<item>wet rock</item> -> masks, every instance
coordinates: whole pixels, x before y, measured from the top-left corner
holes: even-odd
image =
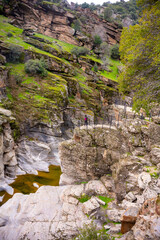
[[[2,227],[6,225],[8,221],[8,217],[4,217],[1,213],[0,215],[0,227]]]
[[[19,165],[22,169],[28,173],[36,173],[36,170],[43,171],[48,171],[49,162],[48,164],[47,162],[48,158],[47,160],[48,155],[51,150],[49,146],[46,144],[42,142],[32,141],[25,139],[19,145],[17,151],[18,161]]]

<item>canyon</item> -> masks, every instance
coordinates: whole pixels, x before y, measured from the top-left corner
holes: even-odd
[[[148,118],[144,113],[140,115],[132,110],[132,97],[128,96],[123,100],[118,91],[118,74],[122,71],[123,65],[117,60],[111,59],[105,52],[115,44],[119,43],[122,29],[115,23],[110,23],[102,19],[91,10],[79,8],[75,10],[65,0],[57,4],[45,1],[33,1],[29,0],[17,1],[13,0],[5,2],[0,0],[1,9],[0,24],[0,190],[1,194],[0,199],[2,203],[6,193],[10,195],[10,199],[0,206],[0,235],[2,240],[74,239],[86,225],[90,226],[94,223],[98,230],[105,229],[107,234],[113,239],[130,240],[140,240],[145,239],[156,240],[160,239],[160,128],[159,105],[152,109],[152,114]],[[40,178],[39,172],[49,172],[50,166],[61,167],[62,175],[58,169],[57,178],[60,177],[59,185],[41,184],[30,182],[35,191],[24,194],[20,191],[15,193],[12,185],[17,178],[26,175],[26,179],[34,175]],[[45,62],[47,74],[43,76],[39,74],[30,74],[26,72],[26,63],[30,60]],[[71,52],[75,48],[88,47],[87,54],[78,56]],[[104,44],[103,48],[94,46],[94,35],[100,36]],[[81,24],[81,30],[76,32],[73,25],[77,19],[82,19],[86,22]],[[88,125],[84,125],[84,119],[87,115]]]

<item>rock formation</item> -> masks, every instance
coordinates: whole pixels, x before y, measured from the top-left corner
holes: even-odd
[[[11,187],[9,187],[5,181],[5,177],[7,176],[11,178],[14,178],[16,173],[17,160],[15,150],[16,150],[16,146],[13,137],[13,133],[11,129],[11,124],[13,125],[15,121],[15,118],[13,118],[11,111],[1,108],[0,109],[0,187],[1,191],[4,190],[8,192],[8,193],[12,193],[12,191]],[[16,135],[16,131],[14,131],[15,137]]]
[[[124,235],[119,239],[126,240],[137,240],[144,239],[148,237],[152,240],[158,240],[160,236],[159,227],[159,199],[158,194],[160,193],[159,174],[159,162],[158,151],[156,154],[155,145],[159,152],[158,146],[160,141],[159,134],[154,135],[160,131],[160,127],[157,123],[136,119],[130,119],[120,122],[118,126],[111,127],[107,125],[101,125],[76,128],[72,140],[62,142],[60,148],[61,163],[63,172],[61,180],[61,184],[72,184],[71,185],[56,187],[42,187],[34,194],[24,195],[20,194],[16,194],[5,204],[1,208],[1,225],[0,232],[3,240],[10,240],[10,234],[14,235],[17,240],[26,237],[29,239],[46,239],[70,239],[78,233],[78,229],[85,223],[90,224],[93,216],[96,225],[99,229],[104,225],[110,235],[117,237],[117,233],[121,230]],[[15,206],[8,215],[8,211],[13,205]],[[33,203],[35,206],[34,211],[28,211],[29,208],[33,209]],[[32,231],[30,231],[30,220],[32,223]],[[87,198],[82,204],[80,199]],[[47,200],[47,208],[43,205]],[[72,185],[78,181],[79,185]],[[104,200],[108,200],[108,207]],[[84,183],[80,183],[83,181],[89,181]],[[114,223],[118,223],[115,228]],[[12,220],[14,215],[14,222]]]
[[[61,5],[57,5],[51,2],[43,1],[15,1],[13,0],[9,2],[9,5],[4,5],[4,10],[6,15],[12,17],[12,23],[17,26],[22,27],[26,29],[31,29],[35,31],[43,34],[72,44],[79,45],[85,45],[89,47],[93,41],[93,37],[97,34],[101,36],[102,40],[112,44],[119,42],[120,38],[120,34],[121,30],[118,28],[118,24],[111,24],[101,20],[99,17],[88,9],[80,9],[75,11],[70,12],[70,7],[68,4],[68,10],[61,2]],[[84,16],[86,23],[81,25],[81,31],[77,35],[77,40],[74,36],[74,30],[71,26],[76,18]],[[91,35],[92,39],[87,36]]]
[[[117,96],[117,66],[121,64],[117,61],[115,66],[100,58],[104,53],[98,49],[85,55],[77,56],[72,54],[71,50],[76,46],[87,46],[89,50],[93,48],[93,37],[97,34],[101,36],[102,40],[110,44],[119,43],[120,31],[117,24],[112,24],[100,19],[96,14],[87,9],[78,8],[76,12],[71,12],[67,3],[63,1],[59,4],[43,1],[24,0],[20,1],[11,0],[2,4],[0,9],[8,18],[0,15],[0,23],[3,28],[0,33],[0,99],[2,106],[0,113],[0,189],[12,194],[13,190],[8,184],[14,179],[15,175],[25,173],[37,173],[37,170],[47,171],[50,164],[61,164],[63,173],[61,177],[60,187],[43,186],[39,188],[35,194],[24,195],[19,193],[1,207],[0,220],[0,235],[2,240],[39,239],[70,239],[76,235],[84,224],[90,224],[93,218],[96,225],[100,230],[104,226],[110,235],[116,237],[120,230],[125,234],[121,239],[130,240],[138,240],[148,238],[156,240],[160,237],[159,226],[159,205],[160,181],[159,177],[160,161],[160,120],[156,111],[151,122],[138,119],[128,106],[111,105]],[[42,76],[38,74],[28,74],[25,68],[25,64],[29,59],[46,62],[47,76]],[[81,24],[81,31],[74,32],[73,25],[74,21],[82,16],[88,24]],[[88,118],[91,126],[83,126],[85,114]],[[128,119],[123,119],[127,111]],[[60,160],[58,149],[60,144]],[[132,99],[128,98],[129,106]],[[111,70],[114,76],[110,77]]]

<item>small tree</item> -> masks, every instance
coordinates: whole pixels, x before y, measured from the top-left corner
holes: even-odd
[[[118,44],[117,44],[113,46],[111,50],[111,58],[116,59],[120,59],[119,46]]]
[[[104,19],[107,21],[111,21],[112,11],[110,7],[106,7],[104,11]]]
[[[13,44],[9,46],[9,50],[10,50],[8,57],[8,61],[10,62],[17,63],[22,61],[23,60],[24,50],[23,48],[17,45]]]
[[[79,48],[81,47],[74,47],[73,49],[72,47],[71,53],[75,55],[77,58],[78,61],[78,57],[83,55],[84,56],[88,54],[89,52],[89,50],[87,48],[83,47]]]
[[[85,2],[84,3],[83,2],[81,6],[83,9],[88,8],[89,8],[89,4]]]
[[[93,48],[98,47],[99,47],[102,42],[102,40],[100,36],[99,35],[95,35],[93,40],[94,44]]]
[[[94,68],[94,72],[98,72],[98,68],[97,64],[95,64],[93,70]]]
[[[76,36],[78,30],[79,32],[81,28],[80,23],[80,21],[78,19],[74,21],[73,27],[75,31],[74,35]]]

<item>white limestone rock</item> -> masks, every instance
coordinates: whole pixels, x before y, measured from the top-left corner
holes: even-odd
[[[0,114],[4,115],[8,117],[10,117],[12,115],[11,111],[3,108],[0,108]]]
[[[90,194],[104,195],[107,194],[108,191],[107,190],[101,181],[97,180],[92,180],[88,182],[85,187],[85,192],[87,195]]]
[[[91,212],[99,208],[100,206],[100,205],[97,200],[98,199],[92,196],[91,199],[83,203],[83,207],[82,208],[85,214],[91,214]]]
[[[24,195],[20,193],[17,193],[1,207],[0,224],[0,232],[1,240],[18,240],[22,239],[35,240],[39,239],[43,240],[50,239],[71,239],[78,233],[78,229],[83,227],[84,223],[89,223],[91,222],[83,212],[81,202],[77,205],[73,202],[63,202],[60,198],[61,194],[66,190],[67,191],[68,186],[55,187],[47,186],[43,186],[38,189],[36,193],[27,195]]]
[[[152,148],[151,153],[151,162],[156,165],[160,163],[160,148],[156,147],[157,148]]]
[[[143,172],[138,176],[138,185],[140,189],[145,189],[151,181],[151,177],[149,173]]]
[[[123,214],[124,214],[125,210],[113,209],[109,210],[109,208],[106,212],[109,219],[110,220],[116,222],[120,222]]]

